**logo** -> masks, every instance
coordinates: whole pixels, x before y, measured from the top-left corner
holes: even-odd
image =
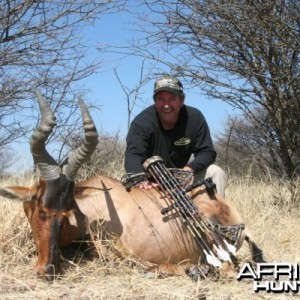
[[[246,263],[241,269],[237,276],[237,280],[248,279],[253,279],[253,288],[256,294],[257,292],[262,291],[277,293],[286,293],[290,292],[297,293],[299,292],[300,284],[300,265],[297,263],[292,264],[290,263],[258,263],[256,266],[256,270],[250,263]]]
[[[187,145],[191,143],[191,139],[189,138],[183,137],[181,138],[173,143],[175,144],[173,145],[178,146],[182,146]]]

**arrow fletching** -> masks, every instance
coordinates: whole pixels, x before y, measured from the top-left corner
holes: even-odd
[[[214,245],[215,250],[217,251],[217,256],[218,254],[219,259],[221,259],[221,261],[230,261],[231,263],[231,259],[229,253],[219,246],[218,247]]]
[[[204,249],[205,256],[206,254],[206,259],[207,263],[216,267],[220,267],[221,265],[221,263],[219,259],[213,255],[208,254]]]
[[[235,255],[237,250],[236,247],[230,244],[224,239],[224,242],[229,251],[234,255]]]

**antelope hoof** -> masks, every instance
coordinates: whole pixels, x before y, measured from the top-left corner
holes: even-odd
[[[55,280],[58,276],[60,272],[56,272],[54,265],[45,265],[47,266],[40,267],[36,267],[36,269],[35,270],[38,277],[47,281],[51,281]]]
[[[210,278],[214,280],[218,280],[220,275],[218,270],[207,265],[195,265],[191,267],[190,267],[185,270],[185,272],[192,280],[196,282],[199,280],[205,279],[209,277]]]

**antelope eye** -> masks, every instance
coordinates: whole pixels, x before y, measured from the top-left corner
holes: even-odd
[[[47,216],[46,212],[45,212],[41,210],[40,209],[39,214],[40,219],[45,220],[46,220]]]

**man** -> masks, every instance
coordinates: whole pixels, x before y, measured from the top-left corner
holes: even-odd
[[[193,171],[194,175],[194,181],[205,178],[211,177],[216,185],[218,191],[224,198],[225,192],[225,188],[226,176],[223,170],[214,164],[216,157],[216,153],[213,146],[209,129],[206,121],[202,113],[197,109],[184,104],[185,97],[182,84],[177,78],[168,75],[160,78],[155,82],[153,100],[154,98],[154,104],[143,111],[135,118],[131,124],[127,137],[127,146],[125,154],[125,168],[128,173],[139,173],[144,171],[142,163],[148,158],[157,155],[165,161],[166,167],[173,168],[183,168],[184,170]],[[156,184],[146,181],[140,183],[139,188],[152,188]]]

